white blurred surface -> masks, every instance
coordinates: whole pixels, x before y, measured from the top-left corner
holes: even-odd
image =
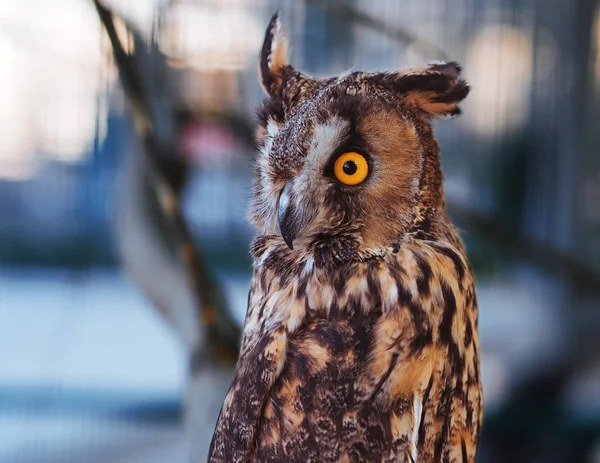
[[[0,385],[59,384],[63,386],[126,389],[148,388],[176,393],[181,390],[185,371],[184,354],[174,335],[139,293],[121,275],[96,271],[70,275],[61,271],[37,273],[28,271],[0,274]]]
[[[4,463],[134,463],[170,463],[187,461],[187,448],[182,430],[178,427],[173,426],[120,423],[113,420],[73,419],[58,417],[49,418],[31,417],[8,417],[0,416],[0,433],[2,440],[0,447],[0,460]]]

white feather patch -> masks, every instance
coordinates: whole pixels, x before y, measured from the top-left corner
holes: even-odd
[[[336,117],[334,117],[325,123],[316,125],[309,149],[307,155],[307,160],[310,165],[317,166],[317,170],[329,159],[329,155],[336,149],[341,142],[342,138],[346,132],[349,122]]]
[[[413,400],[413,421],[414,423],[410,440],[410,449],[413,462],[417,462],[418,454],[418,433],[420,426],[421,422],[421,418],[423,407],[422,401],[421,401],[416,393]]]

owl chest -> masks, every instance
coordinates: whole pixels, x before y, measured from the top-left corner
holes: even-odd
[[[466,449],[465,461],[472,461],[481,419],[481,396],[478,374],[477,339],[473,331],[476,308],[471,293],[471,280],[450,285],[447,275],[452,276],[452,269],[439,272],[425,283],[417,284],[419,275],[410,273],[419,266],[404,265],[403,279],[393,278],[390,267],[374,262],[352,274],[338,285],[334,279],[313,274],[310,279],[294,278],[286,281],[279,272],[272,273],[257,268],[246,326],[248,337],[248,360],[252,353],[252,346],[264,346],[257,352],[265,352],[270,363],[273,381],[263,391],[253,450],[255,461],[417,461],[416,456],[422,457],[423,461],[440,461],[441,455],[451,456]],[[413,286],[415,290],[427,289],[427,294],[411,297]]]
[[[355,444],[367,436],[367,426],[383,426],[384,418],[370,412],[360,394],[360,380],[368,354],[368,341],[372,327],[369,321],[324,320],[313,322],[298,330],[289,340],[285,365],[279,377],[271,389],[264,408],[259,426],[257,461],[268,461],[273,458],[278,459],[284,455],[294,461],[338,461],[346,450],[346,444],[353,440]],[[358,429],[360,420],[364,429]]]
[[[269,392],[262,414],[258,429],[256,456],[257,461],[325,461],[388,461],[403,461],[399,456],[408,454],[409,439],[399,437],[398,426],[406,426],[406,435],[417,434],[411,429],[416,425],[411,416],[414,404],[409,398],[397,400],[392,406],[383,405],[380,395],[370,387],[367,375],[371,342],[376,314],[366,319],[358,321],[340,319],[315,321],[302,328],[289,339],[285,365],[280,375]]]

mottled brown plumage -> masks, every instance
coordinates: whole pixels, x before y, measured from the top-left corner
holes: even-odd
[[[477,307],[473,277],[462,243],[445,212],[438,146],[432,132],[430,118],[458,114],[458,103],[468,94],[468,87],[459,75],[460,69],[454,62],[396,73],[353,73],[337,78],[313,79],[292,69],[285,59],[285,38],[275,16],[268,28],[260,60],[260,77],[269,97],[259,111],[258,154],[251,217],[259,232],[253,243],[254,271],[241,351],[234,380],[219,417],[208,459],[214,462],[276,461],[297,462],[318,461],[474,462],[482,415],[482,394],[480,382],[477,327]],[[332,175],[332,163],[343,152],[360,152],[370,162],[367,180],[355,186],[344,185]]]

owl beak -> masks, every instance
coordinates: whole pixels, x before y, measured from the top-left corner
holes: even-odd
[[[293,181],[289,181],[284,188],[279,196],[278,209],[278,221],[281,235],[288,247],[293,251],[293,241],[296,237],[299,231],[295,215],[295,209],[291,200],[291,190],[293,185]]]

